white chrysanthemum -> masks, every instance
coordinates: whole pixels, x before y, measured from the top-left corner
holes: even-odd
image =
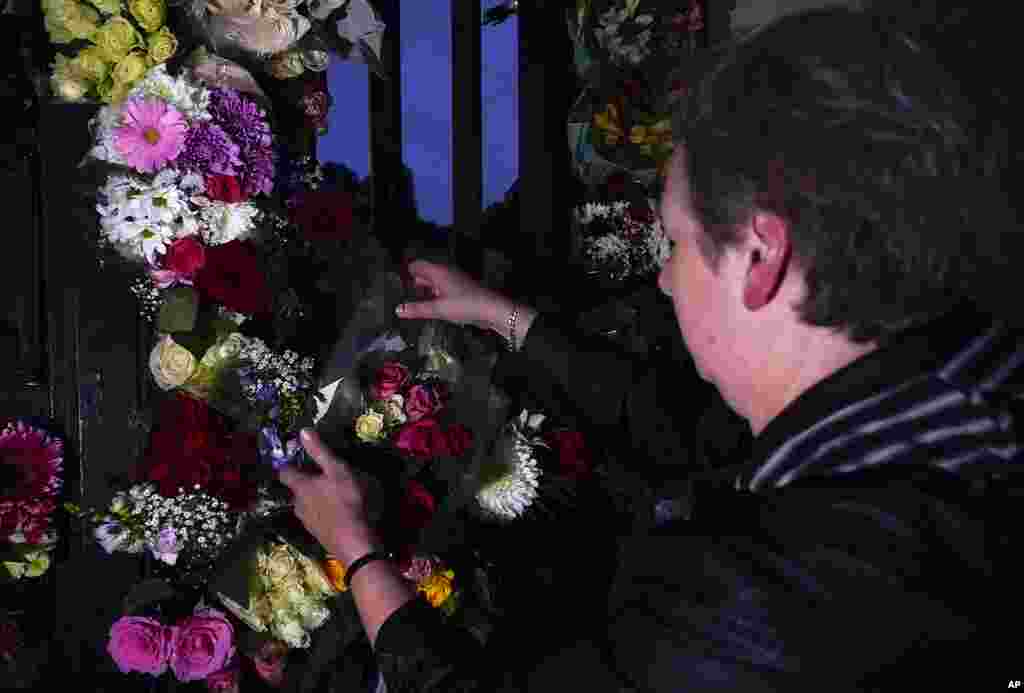
[[[204,240],[211,246],[221,245],[234,240],[241,240],[251,237],[256,229],[255,222],[261,212],[255,206],[249,203],[232,204],[217,201],[213,201],[201,208],[200,214],[205,227],[201,232]]]
[[[155,261],[156,254],[164,252],[168,243],[185,234],[195,223],[185,197],[177,185],[177,173],[166,169],[150,181],[134,176],[112,175],[100,192],[101,201],[96,208],[101,217],[100,223],[104,238],[126,257],[133,260],[145,258],[151,262]]]
[[[538,488],[541,471],[533,454],[532,444],[512,425],[499,445],[497,458],[482,471],[480,486],[475,495],[479,509],[485,517],[502,521],[511,521],[522,515],[538,496]]]

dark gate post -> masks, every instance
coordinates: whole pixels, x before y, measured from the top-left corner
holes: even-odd
[[[482,258],[479,252],[466,252],[479,246],[483,191],[482,132],[482,101],[481,10],[479,0],[451,0],[452,84],[452,155],[453,231],[449,236],[449,254],[464,269],[474,274],[480,274]],[[464,239],[473,239],[473,243],[463,243],[461,253],[457,244],[460,237]]]

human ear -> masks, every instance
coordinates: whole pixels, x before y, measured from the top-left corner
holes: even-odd
[[[744,305],[749,310],[758,310],[771,302],[776,295],[786,275],[791,254],[791,248],[788,223],[776,214],[762,211],[757,211],[749,224],[750,235],[747,253],[749,261],[743,294]]]

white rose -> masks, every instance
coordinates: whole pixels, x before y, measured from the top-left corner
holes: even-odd
[[[174,342],[170,335],[165,335],[157,344],[151,353],[150,360],[150,369],[158,386],[165,391],[173,389],[185,384],[195,372],[197,365],[195,357],[188,350]]]
[[[64,101],[73,102],[77,102],[83,100],[90,88],[90,84],[84,80],[73,78],[66,78],[62,79],[53,79],[51,83],[57,96]]]
[[[394,394],[389,399],[384,402],[384,417],[387,424],[399,425],[405,423],[407,419],[404,409],[404,398],[399,394]]]

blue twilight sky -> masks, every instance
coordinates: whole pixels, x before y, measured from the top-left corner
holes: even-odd
[[[402,47],[403,151],[406,162],[413,170],[420,217],[443,225],[452,223],[451,174],[451,37],[449,0],[402,0]],[[499,26],[482,28],[483,75],[482,79],[483,115],[484,207],[502,199],[518,174],[518,100],[517,21],[514,17]],[[368,74],[366,66],[333,60],[329,71],[330,87],[334,101],[328,134],[320,139],[318,154],[321,161],[341,161],[364,177],[369,171]],[[503,0],[480,0],[483,11],[500,4]]]

